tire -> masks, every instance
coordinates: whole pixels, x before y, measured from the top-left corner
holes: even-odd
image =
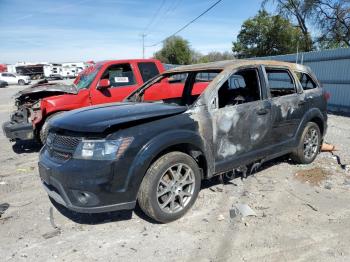
[[[184,215],[192,206],[196,200],[200,189],[201,181],[201,177],[199,167],[193,158],[186,154],[181,152],[171,152],[162,156],[153,163],[148,169],[139,189],[138,196],[138,202],[140,207],[146,215],[159,222],[164,223],[170,222],[178,219]]]
[[[319,152],[321,140],[321,135],[320,130],[317,124],[313,122],[308,122],[304,129],[298,146],[291,156],[294,161],[299,164],[309,164],[313,162]]]
[[[48,122],[54,117],[64,112],[57,112],[55,113],[54,113],[48,117],[46,119],[42,127],[41,127],[39,135],[40,141],[43,145],[45,144],[48,134]]]
[[[25,85],[25,81],[23,79],[19,79],[21,80],[18,80],[18,84],[22,86]]]

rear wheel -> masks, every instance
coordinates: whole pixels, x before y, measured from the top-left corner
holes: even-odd
[[[19,79],[21,80],[18,80],[18,84],[22,86],[23,85],[25,85],[25,81],[23,79]]]
[[[183,216],[192,206],[197,198],[201,182],[201,175],[197,164],[193,158],[186,154],[181,152],[171,152],[161,157],[153,163],[147,172],[140,186],[138,197],[138,202],[142,210],[150,217],[159,222],[165,223],[173,221]]]
[[[320,130],[317,124],[313,122],[309,122],[306,126],[301,137],[298,148],[292,153],[292,157],[294,161],[300,164],[308,164],[314,161],[314,160],[319,152],[320,145],[321,141],[321,135]]]

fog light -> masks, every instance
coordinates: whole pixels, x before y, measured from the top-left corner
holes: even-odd
[[[90,192],[83,191],[77,190],[71,190],[74,196],[74,198],[73,202],[76,202],[77,205],[86,206],[93,206],[98,204],[99,202],[99,201],[98,197],[94,194]]]
[[[89,195],[88,194],[83,192],[79,192],[77,198],[77,199],[81,204],[86,205],[88,202]]]

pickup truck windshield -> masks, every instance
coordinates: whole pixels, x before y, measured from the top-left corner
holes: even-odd
[[[79,90],[88,88],[95,78],[97,74],[102,66],[103,65],[96,65],[94,66],[89,68],[84,72],[83,72],[78,81],[76,84],[76,88]]]

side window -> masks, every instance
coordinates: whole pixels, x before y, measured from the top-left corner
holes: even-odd
[[[257,69],[244,69],[237,72],[230,77],[220,88],[218,92],[219,108],[222,108],[226,106],[235,105],[246,103],[254,101],[260,100],[260,84]]]
[[[298,78],[300,83],[301,83],[303,90],[308,90],[312,89],[317,88],[317,84],[314,81],[307,73],[299,72],[295,72]]]
[[[286,95],[288,95],[296,93],[296,88],[293,79],[288,70],[282,69],[271,69],[267,68],[266,71],[268,79],[270,90],[271,96],[274,97],[278,97]]]
[[[155,63],[151,62],[140,62],[142,63],[138,63],[138,67],[140,71],[143,81],[144,82],[148,81],[150,79],[159,74],[159,71]]]
[[[109,79],[112,88],[115,87],[127,86],[132,85],[136,83],[135,80],[134,74],[130,65],[131,64],[119,64],[117,65],[113,65],[108,68],[104,73],[101,79]]]

